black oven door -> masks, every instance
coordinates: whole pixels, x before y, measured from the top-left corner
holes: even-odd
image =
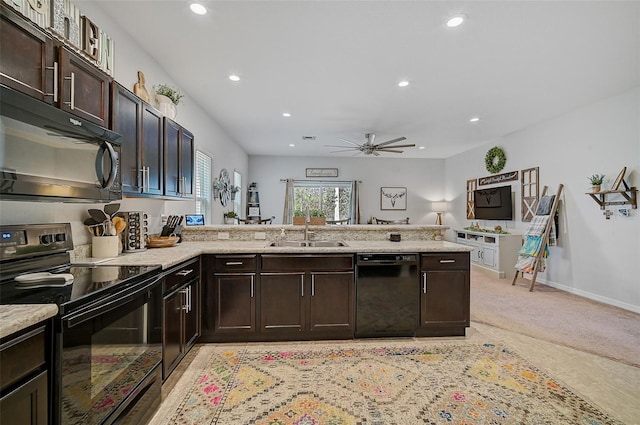
[[[122,423],[123,416],[131,414],[134,402],[136,412],[152,415],[160,400],[161,377],[160,368],[161,357],[162,295],[159,276],[129,287],[126,291],[111,295],[62,317],[57,341],[60,356],[56,366],[57,384],[54,389],[54,422],[66,425],[79,424],[108,424],[117,420]],[[138,419],[125,422],[136,423]],[[140,409],[146,403],[151,404]]]

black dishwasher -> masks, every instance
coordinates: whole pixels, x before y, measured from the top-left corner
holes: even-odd
[[[418,325],[419,297],[418,266],[418,254],[378,253],[357,254],[356,268],[357,272],[356,289],[356,337],[405,336],[413,336]]]

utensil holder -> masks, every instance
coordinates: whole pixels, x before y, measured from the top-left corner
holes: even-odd
[[[92,237],[92,257],[97,258],[110,258],[117,257],[119,253],[119,236],[103,236],[99,237]]]

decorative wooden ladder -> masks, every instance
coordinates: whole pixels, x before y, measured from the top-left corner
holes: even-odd
[[[563,188],[563,184],[559,184],[549,215],[549,220],[548,220],[543,234],[539,252],[534,261],[534,267],[533,269],[531,283],[529,291],[533,291],[533,290],[540,267],[544,257],[544,251],[547,245],[550,232],[559,201]],[[525,270],[518,270],[515,274],[511,285],[515,285],[520,271],[524,277]],[[542,197],[547,194],[548,187],[546,185],[543,190]]]

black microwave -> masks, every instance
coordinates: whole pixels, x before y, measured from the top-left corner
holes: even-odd
[[[13,200],[78,202],[107,202],[122,199],[122,193],[119,160],[121,150],[119,134],[73,115],[53,106],[0,84],[0,199]]]

